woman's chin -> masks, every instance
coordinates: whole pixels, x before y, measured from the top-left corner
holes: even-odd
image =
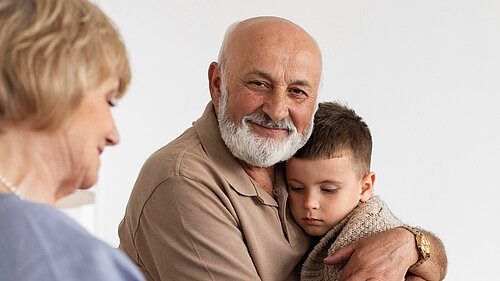
[[[92,187],[96,184],[97,180],[97,176],[93,177],[87,177],[82,183],[79,188],[81,190],[86,190]]]
[[[93,185],[89,186],[82,186],[78,189],[82,190],[85,190],[90,189]]]
[[[78,189],[85,190],[90,188],[94,186],[96,183],[98,179],[98,169],[99,167],[98,166],[92,169],[88,169],[86,174],[83,177],[81,181],[80,186]]]

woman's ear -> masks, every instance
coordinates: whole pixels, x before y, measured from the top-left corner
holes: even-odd
[[[375,180],[375,173],[373,172],[369,172],[362,178],[360,182],[361,186],[360,200],[361,202],[365,202],[369,199],[370,199],[373,193],[373,187]]]

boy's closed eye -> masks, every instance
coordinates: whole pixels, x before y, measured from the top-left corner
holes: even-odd
[[[305,190],[305,188],[303,187],[297,187],[299,186],[293,187],[295,186],[290,186],[290,191],[296,192],[300,192]]]
[[[325,193],[332,194],[337,192],[338,188],[323,187],[322,186],[321,191]]]

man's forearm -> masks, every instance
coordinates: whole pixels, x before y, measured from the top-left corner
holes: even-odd
[[[432,234],[426,231],[421,230],[429,240],[431,244],[431,254],[429,259],[420,265],[414,265],[409,268],[410,272],[425,279],[430,281],[439,280],[443,280],[447,272],[447,259],[443,245],[439,238]]]

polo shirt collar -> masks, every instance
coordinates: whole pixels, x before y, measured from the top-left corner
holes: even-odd
[[[203,114],[197,121],[192,124],[200,139],[203,148],[220,173],[222,173],[235,191],[244,196],[257,196],[260,201],[265,204],[278,207],[278,203],[268,194],[254,183],[250,176],[244,170],[241,165],[228,149],[221,137],[217,119],[215,113],[215,109],[212,102],[209,102]],[[276,174],[277,177],[283,176]],[[282,181],[277,185],[281,185]]]

